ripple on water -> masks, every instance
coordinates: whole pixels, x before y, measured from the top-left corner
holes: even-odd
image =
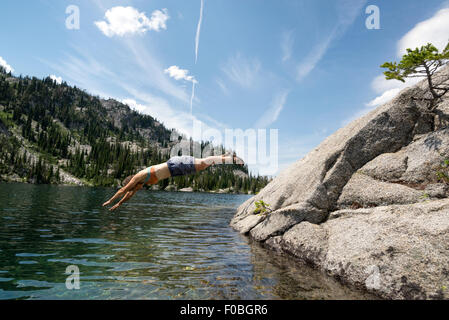
[[[18,262],[20,264],[36,264],[39,262],[32,260],[23,260]]]
[[[140,192],[128,203],[112,214],[99,206],[115,192],[107,188],[66,187],[0,183],[0,228],[0,299],[319,299],[362,298],[366,296],[343,287],[321,274],[267,251],[230,228],[229,223],[235,210],[249,196],[199,193]],[[70,265],[77,265],[80,271],[81,290],[66,290],[66,268]]]
[[[73,239],[54,240],[56,242],[68,242],[75,243],[94,244],[105,244],[112,245],[125,246],[131,244],[128,242],[123,242],[113,241],[101,238],[71,238]]]
[[[16,256],[19,257],[38,257],[53,256],[59,254],[57,253],[49,253],[45,254],[37,253],[16,253]]]

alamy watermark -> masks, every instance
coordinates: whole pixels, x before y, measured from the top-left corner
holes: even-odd
[[[66,28],[70,30],[79,30],[80,28],[80,10],[78,6],[74,5],[68,5],[65,12],[68,15],[65,21]]]
[[[366,19],[365,21],[365,25],[367,29],[376,29],[376,30],[380,29],[380,10],[378,6],[374,5],[370,5],[366,7],[365,12],[365,13],[369,15]]]
[[[80,288],[80,272],[78,266],[74,265],[69,265],[66,269],[65,274],[70,275],[66,278],[66,282],[65,284],[67,289],[70,290],[75,290],[73,289],[79,290]]]
[[[221,155],[221,147],[235,151],[238,156],[243,158],[246,164],[250,166],[255,166],[266,175],[274,175],[278,170],[279,149],[278,148],[278,129],[260,129],[250,128],[245,130],[241,129],[229,129],[219,130],[215,128],[210,128],[203,129],[202,122],[194,119],[191,139],[181,136],[177,132],[172,132],[171,141],[178,141],[170,150],[170,156],[187,155],[192,155],[196,158],[204,158],[214,155]],[[197,141],[208,141],[212,143],[203,146]]]
[[[366,278],[365,283],[366,288],[370,290],[379,290],[381,285],[381,281],[380,270],[378,266],[376,265],[372,265],[367,267],[365,271],[369,276]]]

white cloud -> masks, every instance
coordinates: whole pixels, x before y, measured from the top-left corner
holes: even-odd
[[[11,72],[12,74],[14,71],[14,70],[0,55],[0,66],[4,68],[7,73]]]
[[[396,80],[386,80],[385,75],[380,75],[373,79],[371,85],[372,89],[378,94],[378,96],[365,104],[364,108],[360,110],[350,117],[346,119],[341,122],[341,126],[345,126],[352,121],[366,114],[372,110],[376,107],[384,104],[388,102],[394,98],[401,91],[407,87],[411,86],[415,84],[421,80],[420,78],[410,78],[403,82]]]
[[[66,59],[57,63],[51,62],[44,59],[38,59],[49,66],[71,84],[83,88],[87,88],[90,93],[106,98],[113,97],[118,97],[115,93],[111,95],[110,93],[127,86],[133,86],[141,91],[154,92],[163,96],[167,96],[172,103],[177,104],[172,98],[187,104],[191,101],[185,89],[173,84],[163,71],[163,67],[154,54],[150,53],[148,49],[135,39],[126,39],[120,43],[124,46],[120,51],[129,63],[125,64],[126,67],[109,69],[104,63],[108,62],[98,60],[89,52],[88,48],[83,48],[72,46],[74,54],[66,54]]]
[[[168,128],[173,128],[189,137],[193,135],[193,126],[194,120],[201,124],[203,131],[213,128],[207,125],[207,124],[191,114],[181,110],[175,110],[166,99],[152,95],[148,93],[144,93],[126,85],[124,87],[133,98],[122,99],[121,101],[127,104],[132,108],[144,114],[150,115],[163,123]],[[213,122],[215,129],[219,128],[223,130],[226,126],[215,120]],[[135,102],[137,100],[143,103]]]
[[[152,85],[159,90],[188,104],[189,98],[186,92],[181,88],[173,84],[165,75],[163,67],[156,56],[149,51],[140,41],[136,41],[133,39],[128,39],[125,43],[130,51],[133,53],[133,62],[136,62],[141,71],[138,74],[141,80]]]
[[[185,80],[194,83],[198,83],[193,76],[188,75],[189,71],[185,69],[180,69],[178,66],[174,65],[164,70],[164,73],[170,74],[168,75],[176,80]]]
[[[338,20],[336,25],[328,36],[325,37],[313,47],[309,53],[297,66],[297,77],[296,75],[297,82],[303,80],[316,66],[326,53],[333,41],[343,36],[346,31],[353,23],[359,14],[361,14],[361,10],[367,1],[368,0],[336,0],[336,8],[338,16]]]
[[[258,74],[260,70],[261,65],[258,59],[248,59],[244,57],[239,53],[229,58],[226,66],[222,67],[222,71],[226,74],[229,79],[235,82],[241,86],[246,88],[253,87],[255,83],[258,79]]]
[[[222,80],[223,79],[217,78],[215,80],[217,84],[225,95],[229,95],[229,90]]]
[[[150,30],[159,31],[167,28],[166,22],[169,18],[167,9],[157,10],[154,11],[149,19],[144,12],[140,12],[136,9],[130,6],[126,7],[118,6],[107,10],[105,14],[105,21],[96,21],[95,24],[106,36],[111,37],[115,35],[118,36],[123,36],[127,34],[143,34]]]
[[[449,8],[445,8],[438,11],[434,16],[429,19],[419,23],[405,35],[401,39],[398,44],[397,55],[401,56],[406,53],[407,48],[415,49],[416,48],[425,45],[429,42],[436,46],[439,50],[443,50],[449,41]]]
[[[198,57],[198,53],[200,34],[202,21],[203,17],[204,1],[205,0],[201,0],[200,15],[197,27],[196,35],[195,40],[195,64],[197,61]]]
[[[375,107],[383,104],[389,101],[395,97],[401,90],[400,88],[394,88],[386,91],[379,96],[372,100],[365,105],[368,107]]]
[[[166,99],[147,93],[140,92],[130,87],[124,88],[131,94],[131,98],[124,99],[120,100],[125,103],[135,110],[141,113],[150,115],[163,123],[168,128],[174,128],[178,131],[184,134],[191,135],[192,119],[188,113],[175,110]],[[143,103],[138,103],[136,99],[142,102]]]
[[[57,63],[48,61],[44,59],[37,59],[40,61],[50,66],[52,69],[63,77],[65,81],[71,82],[71,84],[79,87],[88,89],[90,93],[107,98],[111,97],[103,89],[105,83],[115,80],[117,78],[116,74],[112,72],[91,56],[88,52],[88,50],[84,50],[73,45],[73,54],[66,54],[66,59]]]
[[[383,74],[373,79],[371,86],[374,91],[379,95],[365,105],[368,107],[375,107],[383,104],[389,101],[395,97],[400,91],[407,87],[411,86],[415,84],[421,80],[420,78],[411,78],[405,79],[405,83],[397,80],[387,80]]]
[[[58,84],[61,84],[62,82],[62,77],[58,77],[55,75],[50,75],[50,78]]]
[[[150,115],[160,121],[168,128],[174,128],[178,131],[189,136],[192,132],[194,120],[199,121],[206,130],[212,128],[223,130],[228,126],[204,114],[200,113],[193,115],[183,109],[183,103],[188,103],[191,97],[187,93],[185,86],[177,86],[164,72],[165,67],[152,46],[148,47],[137,38],[133,37],[125,37],[120,43],[123,47],[119,47],[120,57],[124,62],[123,68],[117,68],[109,63],[111,59],[104,59],[104,54],[98,54],[89,47],[80,47],[72,46],[75,53],[66,54],[66,59],[58,62],[39,60],[52,68],[56,74],[60,74],[67,81],[82,88],[87,88],[90,93],[97,94],[105,98],[112,98],[127,104],[133,109],[139,112]],[[95,2],[104,13],[105,9],[99,0]],[[191,81],[196,80],[192,76]]]
[[[282,61],[282,62],[286,62],[287,61],[291,58],[293,49],[294,42],[293,31],[292,30],[284,32],[283,31],[281,38]]]
[[[195,84],[197,83],[193,82],[192,85],[192,89],[190,103],[190,111],[191,115],[193,111],[193,103],[195,96]]]
[[[371,86],[374,91],[378,94],[380,94],[388,90],[395,89],[401,87],[405,87],[406,85],[402,82],[398,80],[386,80],[385,76],[382,74],[373,79],[372,83],[371,81]]]
[[[307,56],[297,67],[297,80],[300,81],[306,77],[316,66],[322,58],[328,49],[335,36],[336,29],[334,29],[330,35],[322,41],[315,46]]]
[[[170,74],[168,75],[176,80],[183,80],[187,81],[192,82],[192,88],[190,102],[190,112],[191,114],[193,110],[193,103],[195,96],[195,85],[199,82],[192,76],[188,75],[189,71],[185,69],[180,69],[178,66],[174,65],[164,70],[164,73]]]
[[[405,53],[407,48],[415,49],[430,42],[436,46],[440,50],[444,49],[449,40],[449,8],[445,8],[440,10],[432,17],[417,24],[398,41],[397,48],[397,54],[398,60]],[[383,104],[391,100],[402,90],[419,82],[423,78],[409,78],[404,82],[396,80],[387,80],[383,74],[376,77],[372,82],[372,88],[378,95],[377,97],[367,103],[364,110],[356,114],[356,116],[365,114],[373,108]]]
[[[122,102],[122,103],[127,105],[133,110],[137,111],[141,113],[144,113],[146,109],[146,106],[143,105],[138,103],[133,99],[124,99],[120,101]]]
[[[288,90],[281,90],[281,91],[277,93],[273,99],[273,100],[270,107],[257,121],[255,125],[256,128],[265,128],[267,127],[277,120],[280,114],[283,109],[287,99],[288,94]]]

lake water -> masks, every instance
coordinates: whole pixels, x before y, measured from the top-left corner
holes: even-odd
[[[228,226],[236,208],[249,197],[242,195],[197,193],[175,193],[152,191],[141,191],[129,202],[113,213],[101,208],[101,204],[114,193],[114,189],[0,183],[0,299],[361,299],[368,298],[365,294],[345,288],[332,279],[315,270],[302,266],[288,257],[270,252]],[[66,288],[66,268],[72,265],[80,270],[80,288],[71,290]]]

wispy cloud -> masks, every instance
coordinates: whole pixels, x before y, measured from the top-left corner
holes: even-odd
[[[137,64],[140,70],[139,77],[144,81],[150,85],[166,94],[186,103],[190,101],[188,94],[181,88],[173,84],[166,76],[164,72],[164,68],[158,59],[151,53],[139,42],[129,38],[126,42],[126,46],[132,54],[132,62]]]
[[[291,58],[293,49],[294,41],[294,35],[293,30],[289,30],[291,31],[284,31],[281,36],[281,44],[282,58],[282,62],[286,62],[287,61]]]
[[[125,84],[124,87],[129,95],[128,97],[120,100],[128,105],[135,110],[141,113],[150,115],[162,123],[168,128],[174,128],[179,132],[188,136],[192,136],[192,125],[194,118],[192,115],[184,111],[177,110],[165,99],[146,92],[139,91]]]
[[[287,98],[289,92],[284,89],[277,93],[274,97],[270,107],[266,110],[264,114],[258,119],[255,125],[256,128],[265,128],[269,126],[277,120],[280,114],[283,109],[286,102]]]
[[[89,50],[73,47],[74,51],[70,54],[66,54],[65,58],[58,62],[51,62],[40,59],[40,61],[48,65],[70,83],[86,89],[90,92],[104,98],[113,98],[126,104],[135,110],[144,114],[148,114],[162,122],[168,128],[172,128],[190,137],[193,132],[193,120],[197,121],[202,124],[203,128],[211,128],[210,122],[213,128],[224,129],[225,125],[207,115],[199,114],[194,116],[185,111],[178,102],[188,102],[189,100],[184,91],[172,85],[163,68],[156,68],[161,64],[148,52],[131,41],[124,46],[129,46],[132,50],[121,50],[129,59],[130,65],[113,71],[105,66],[103,62],[93,57]],[[194,84],[193,79],[186,72],[184,76]],[[135,67],[141,71],[138,75],[133,72]],[[137,51],[139,59],[134,59]],[[150,74],[153,69],[154,73]]]
[[[201,26],[203,17],[204,1],[205,0],[201,0],[200,13],[199,21],[198,22],[196,34],[195,39],[195,64],[197,63],[198,57],[198,53],[200,36]]]
[[[193,121],[200,123],[204,129],[214,129],[224,130],[227,126],[206,114],[199,113],[194,116],[181,107],[183,103],[193,102],[194,98],[188,95],[184,86],[179,86],[163,71],[169,68],[164,67],[164,62],[152,49],[144,45],[141,40],[131,37],[123,37],[117,43],[123,47],[116,48],[122,62],[121,69],[107,64],[110,59],[104,59],[104,55],[97,56],[91,47],[77,47],[72,45],[72,51],[59,61],[48,61],[38,58],[39,61],[46,64],[70,83],[86,89],[91,93],[107,98],[112,98],[123,102],[139,112],[153,116],[160,121],[168,128],[172,128],[191,137],[193,128]],[[196,79],[178,67],[170,70],[179,72],[181,79],[192,82],[192,86],[197,83]],[[100,12],[105,12],[105,8],[101,1],[93,0]],[[109,51],[108,55],[114,55],[114,51]],[[194,87],[191,95],[195,94]]]
[[[307,56],[303,59],[301,63],[298,64],[297,69],[297,80],[300,81],[304,79],[316,66],[322,58],[328,49],[330,44],[334,40],[337,29],[335,28],[330,35],[323,40],[314,47],[312,49]]]
[[[260,70],[261,66],[260,62],[257,58],[251,59],[245,58],[239,53],[238,53],[231,57],[230,57],[226,65],[222,69],[228,78],[243,87],[248,88],[252,87],[258,79],[258,74]]]
[[[12,74],[14,71],[14,70],[0,55],[0,66],[4,68],[7,73],[11,72]]]
[[[124,84],[123,86],[128,92],[131,98],[120,99],[121,101],[127,104],[134,109],[142,113],[151,115],[159,120],[168,128],[173,128],[190,138],[194,134],[193,129],[193,125],[194,121],[200,124],[203,131],[206,131],[210,129],[219,129],[223,130],[227,127],[220,122],[213,119],[206,115],[198,115],[200,116],[213,124],[213,127],[209,126],[206,122],[200,120],[198,116],[195,116],[184,111],[177,110],[171,106],[169,102],[165,99],[148,93],[139,91],[128,85]]]
[[[167,9],[157,10],[153,11],[150,18],[147,17],[144,12],[140,12],[136,9],[132,7],[126,7],[118,6],[107,10],[105,14],[105,21],[96,21],[95,24],[107,37],[118,36],[124,36],[128,34],[143,34],[150,30],[157,31],[167,28],[166,22],[169,18]]]
[[[215,81],[225,95],[228,95],[229,94],[229,90],[225,84],[222,79],[218,78],[216,78]]]
[[[317,65],[324,56],[332,43],[334,41],[343,36],[356,19],[362,12],[362,7],[366,4],[367,0],[336,0],[337,19],[337,23],[330,33],[322,39],[311,49],[309,53],[297,66],[297,77],[296,75],[297,82],[303,80]]]
[[[88,89],[93,94],[99,95],[106,98],[110,96],[105,91],[103,85],[105,82],[116,78],[117,76],[107,68],[100,63],[87,52],[87,51],[72,45],[73,52],[69,54],[66,53],[64,59],[58,62],[52,61],[48,61],[44,59],[38,58],[40,62],[44,63],[61,75],[68,81],[77,86]]]
[[[195,87],[196,83],[194,82],[192,82],[192,88],[190,102],[190,112],[192,115],[193,111],[193,103],[195,96]]]

